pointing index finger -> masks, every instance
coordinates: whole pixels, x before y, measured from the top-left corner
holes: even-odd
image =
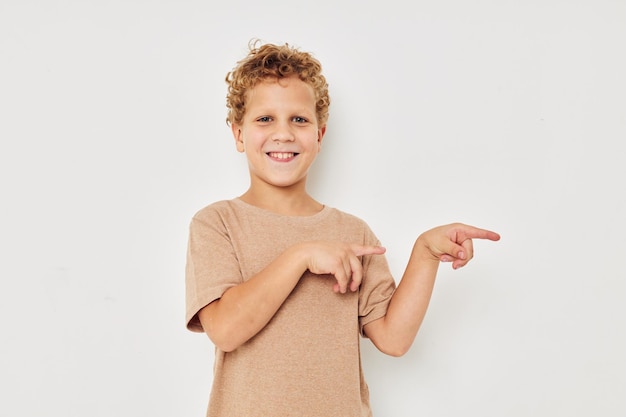
[[[384,254],[387,249],[381,246],[363,245],[352,245],[351,248],[356,256]]]
[[[500,235],[497,233],[489,230],[481,229],[479,235],[475,238],[485,239],[493,241],[497,241],[500,240]]]
[[[500,240],[500,236],[498,233],[488,230],[466,225],[459,225],[459,228],[455,231],[454,235],[456,239],[453,239],[457,242],[461,243],[467,239],[485,239],[493,241],[497,241]]]

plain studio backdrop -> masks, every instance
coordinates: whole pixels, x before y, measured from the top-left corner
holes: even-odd
[[[375,416],[622,416],[626,414],[625,192],[626,118],[626,3],[620,0],[558,1],[325,1],[298,3],[283,1],[0,1],[0,223],[1,275],[0,415],[17,417],[148,416],[204,416],[212,375],[213,347],[206,335],[189,333],[184,326],[184,267],[189,219],[197,210],[213,201],[240,196],[249,184],[245,156],[237,153],[226,121],[224,76],[246,53],[250,38],[293,45],[314,53],[322,62],[331,88],[331,116],[321,154],[311,170],[310,191],[319,201],[363,217],[387,247],[391,268],[399,281],[414,241],[423,230],[456,220],[500,232],[501,242],[476,242],[476,258],[462,271],[442,265],[427,317],[411,351],[401,358],[386,357],[363,339],[363,360]]]

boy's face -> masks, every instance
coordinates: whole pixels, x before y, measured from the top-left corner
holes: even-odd
[[[318,154],[325,131],[325,126],[318,126],[316,114],[315,97],[313,88],[296,77],[278,79],[269,79],[260,83],[248,92],[245,115],[241,124],[232,124],[232,130],[238,151],[246,153],[251,177],[251,186],[260,185],[269,185],[279,187],[288,187],[296,185],[304,185],[309,168]]]

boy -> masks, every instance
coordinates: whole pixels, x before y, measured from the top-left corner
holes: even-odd
[[[251,45],[249,54],[226,76],[228,118],[238,152],[246,153],[250,176],[250,188],[240,197],[211,204],[198,212],[191,220],[186,274],[187,328],[207,334],[215,346],[214,380],[207,413],[208,417],[371,416],[368,387],[362,375],[358,336],[368,337],[381,352],[398,357],[410,348],[429,304],[439,262],[451,262],[454,269],[465,265],[473,256],[472,238],[499,240],[499,234],[459,223],[438,227],[421,234],[415,243],[405,272],[397,288],[378,240],[363,220],[317,202],[306,191],[307,172],[320,150],[326,127],[329,104],[328,87],[319,62],[307,53],[286,45]]]

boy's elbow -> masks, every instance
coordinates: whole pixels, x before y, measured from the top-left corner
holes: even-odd
[[[231,352],[237,349],[241,345],[236,343],[235,343],[227,338],[219,338],[212,335],[207,332],[207,334],[212,343],[216,346],[216,348],[226,353]]]
[[[384,322],[382,320],[378,320],[366,325],[365,332],[366,335],[380,352],[393,357],[400,357],[406,354],[411,348],[414,338],[404,335],[400,335],[395,332],[391,332],[384,326]]]
[[[395,357],[399,357],[403,356],[409,351],[410,347],[410,345],[406,346],[401,345],[397,346],[379,347],[379,350],[383,353],[390,356]]]
[[[237,349],[243,342],[239,340],[235,337],[234,332],[230,330],[224,326],[204,326],[205,332],[213,344],[220,350],[224,352],[231,352]]]
[[[235,350],[244,342],[237,339],[236,334],[228,323],[222,320],[216,320],[210,313],[208,306],[200,311],[199,318],[204,331],[214,345],[220,350],[224,352],[230,352]]]
[[[400,357],[406,354],[410,349],[414,340],[402,337],[387,337],[390,335],[386,334],[381,337],[379,336],[371,339],[378,350],[387,355],[394,357]]]

